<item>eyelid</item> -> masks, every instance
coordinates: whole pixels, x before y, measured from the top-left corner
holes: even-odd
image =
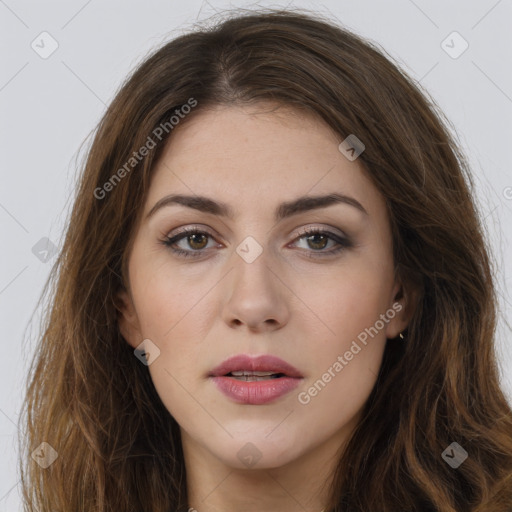
[[[189,224],[176,228],[168,232],[163,232],[163,236],[166,238],[172,238],[181,234],[186,234],[192,232],[199,232],[207,234],[214,238],[220,238],[220,235],[216,234],[213,230],[203,225],[197,224]]]
[[[329,233],[335,235],[339,237],[349,239],[348,235],[341,230],[330,226],[316,225],[310,225],[300,228],[298,235],[294,239],[294,240],[299,237],[303,236],[315,231]]]

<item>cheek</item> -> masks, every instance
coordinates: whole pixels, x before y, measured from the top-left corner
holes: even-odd
[[[198,271],[189,266],[171,266],[165,256],[156,258],[150,254],[140,253],[139,257],[133,259],[134,266],[139,264],[138,271],[133,274],[133,290],[137,300],[136,306],[143,336],[151,340],[159,350],[159,356],[149,367],[150,374],[159,394],[171,413],[176,405],[189,400],[184,388],[194,394],[198,383],[196,368],[201,372],[211,347],[205,347],[205,339],[210,331],[217,311],[214,306],[219,299],[215,285],[219,283],[221,277],[212,272]]]
[[[190,332],[191,317],[202,317],[196,312],[204,312],[208,292],[218,280],[214,277],[212,272],[202,271],[199,276],[197,271],[190,267],[170,265],[167,256],[163,253],[157,256],[142,253],[138,259],[134,261],[134,266],[138,264],[140,270],[134,278],[134,295],[138,297],[137,308],[143,332],[149,338],[153,337],[163,343],[170,339],[176,339],[176,333],[180,333],[179,337],[183,337],[183,332]],[[201,330],[201,325],[196,323],[197,329],[192,333],[198,334]]]
[[[297,394],[298,407],[303,411],[305,420],[313,430],[334,432],[351,421],[364,405],[374,387],[381,364],[386,342],[385,329],[375,329],[375,324],[380,321],[380,315],[385,313],[387,307],[385,295],[373,278],[361,279],[356,276],[352,276],[336,287],[332,287],[327,294],[319,295],[316,304],[323,302],[323,307],[317,312],[323,322],[322,335],[312,336],[310,330],[302,350],[308,355],[309,376]]]
[[[389,307],[389,299],[392,288],[391,272],[368,265],[359,265],[353,264],[342,269],[338,272],[315,279],[315,288],[310,287],[310,283],[304,281],[300,287],[295,288],[308,306],[316,320],[323,330],[322,337],[332,340],[346,341],[354,338],[365,329],[371,327]]]
[[[302,328],[309,334],[303,338],[303,352],[307,353],[311,372],[302,390],[307,393],[302,403],[310,399],[316,402],[317,406],[329,408],[329,402],[349,407],[360,407],[373,388],[380,366],[386,342],[385,327],[387,323],[381,319],[381,315],[386,315],[392,282],[382,268],[354,264],[349,271],[340,271],[336,278],[320,279],[315,293],[309,293],[307,303],[314,314],[302,320]]]

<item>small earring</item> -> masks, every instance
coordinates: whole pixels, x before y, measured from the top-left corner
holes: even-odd
[[[405,338],[403,334],[402,333],[401,331],[399,334],[400,339],[404,340]]]

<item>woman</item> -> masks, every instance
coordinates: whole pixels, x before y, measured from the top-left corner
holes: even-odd
[[[171,41],[143,62],[120,90],[98,127],[80,182],[63,249],[53,273],[55,289],[27,392],[23,485],[27,510],[147,511],[372,511],[504,512],[512,510],[512,414],[498,380],[494,348],[496,298],[486,245],[473,200],[468,167],[434,105],[403,72],[368,42],[315,16],[287,11],[265,11],[232,17],[212,28],[195,31]]]

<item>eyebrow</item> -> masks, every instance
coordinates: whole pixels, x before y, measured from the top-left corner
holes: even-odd
[[[282,203],[276,208],[274,216],[276,221],[304,212],[312,210],[327,207],[336,204],[346,204],[354,207],[367,216],[368,213],[361,203],[352,197],[336,193],[320,196],[303,196],[291,201]],[[146,216],[146,220],[152,216],[159,210],[168,206],[177,204],[203,212],[231,219],[234,219],[234,212],[230,206],[224,203],[216,201],[208,197],[193,195],[172,194],[162,198],[154,205]]]

